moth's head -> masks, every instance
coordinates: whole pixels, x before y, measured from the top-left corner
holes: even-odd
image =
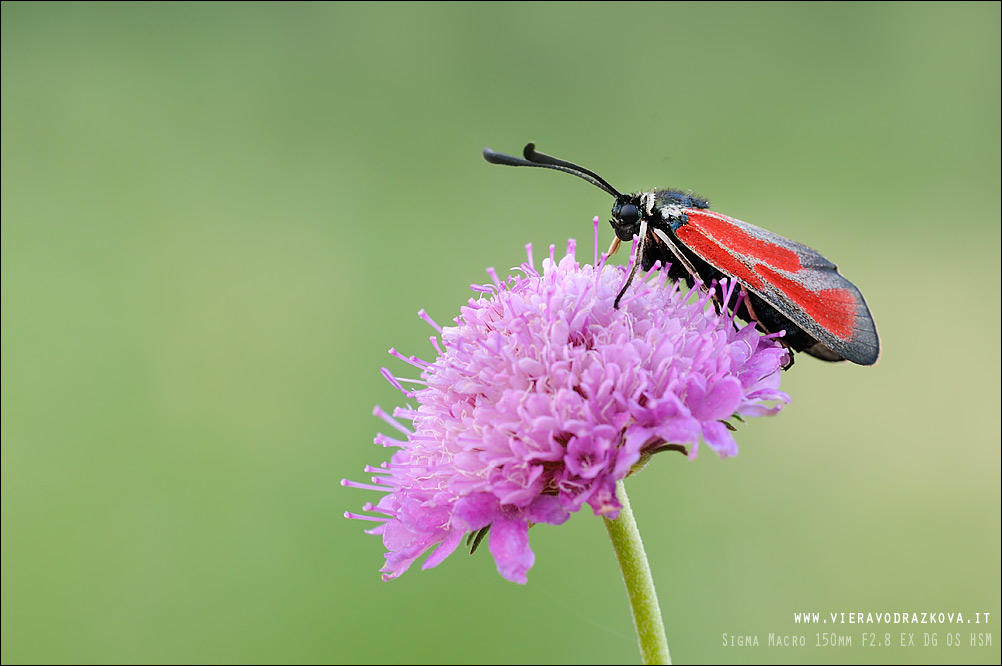
[[[639,195],[620,195],[616,200],[612,208],[610,223],[619,241],[631,241],[634,236],[639,234],[641,218],[641,203]]]

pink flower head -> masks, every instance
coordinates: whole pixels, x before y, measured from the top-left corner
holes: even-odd
[[[456,549],[466,534],[489,527],[489,547],[501,576],[523,584],[535,558],[528,541],[529,526],[535,523],[560,524],[587,503],[596,514],[616,518],[620,509],[614,485],[651,454],[671,448],[695,457],[700,440],[722,458],[738,454],[728,418],[775,413],[790,399],[777,387],[788,353],[772,335],[762,335],[753,324],[738,326],[730,314],[718,314],[704,289],[681,290],[677,284],[665,284],[667,270],[634,284],[616,309],[613,305],[628,269],[599,261],[596,234],[595,265],[579,265],[572,240],[559,262],[552,247],[540,274],[533,265],[532,255],[503,282],[489,269],[494,284],[472,287],[481,297],[469,301],[452,327],[441,327],[419,312],[440,335],[431,339],[437,356],[433,362],[389,352],[420,370],[421,379],[401,379],[382,369],[388,380],[418,405],[395,410],[392,416],[377,408],[374,412],[405,437],[397,440],[379,433],[375,443],[398,448],[388,465],[369,469],[374,485],[342,481],[346,485],[385,492],[378,504],[364,506],[374,516],[344,514],[381,523],[368,533],[381,534],[387,551],[383,580],[399,577],[420,556],[437,545],[421,568],[435,567]],[[724,290],[728,301],[735,296],[733,283]]]

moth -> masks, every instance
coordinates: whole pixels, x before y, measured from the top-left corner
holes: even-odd
[[[615,302],[616,308],[640,269],[648,272],[657,262],[668,267],[668,278],[694,284],[698,281],[717,290],[717,301],[721,301],[723,277],[737,281],[745,293],[733,307],[736,316],[746,321],[755,321],[766,333],[786,332],[781,341],[788,347],[826,361],[846,361],[871,366],[879,358],[879,340],[874,320],[859,289],[838,272],[836,265],[811,248],[741,220],[710,210],[709,200],[675,188],[623,194],[595,173],[575,164],[536,151],[534,143],[526,144],[521,158],[484,149],[483,156],[489,163],[511,166],[531,166],[563,171],[587,181],[614,197],[610,223],[616,235],[608,254],[614,253],[622,242],[638,239],[630,273]]]

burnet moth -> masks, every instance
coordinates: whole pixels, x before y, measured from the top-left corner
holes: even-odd
[[[747,321],[756,321],[765,332],[786,331],[782,340],[788,347],[826,361],[848,360],[861,365],[873,365],[879,357],[879,340],[873,319],[859,289],[837,272],[837,266],[812,249],[761,228],[710,210],[708,200],[676,189],[656,189],[623,195],[593,171],[536,151],[533,143],[528,143],[520,158],[484,149],[483,156],[491,164],[540,167],[566,172],[592,183],[615,198],[610,223],[616,235],[609,253],[615,252],[621,242],[639,238],[631,271],[615,302],[617,307],[639,268],[650,270],[656,262],[669,266],[668,278],[675,280],[684,279],[691,285],[698,279],[705,285],[718,285],[723,277],[736,279],[746,293],[736,306],[736,315]]]

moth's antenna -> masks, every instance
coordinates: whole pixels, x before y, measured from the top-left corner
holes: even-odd
[[[590,170],[536,151],[534,143],[528,143],[523,150],[524,159],[496,152],[487,147],[483,151],[484,159],[490,163],[512,166],[531,166],[552,169],[572,174],[587,181],[618,199],[624,196],[602,178]]]

